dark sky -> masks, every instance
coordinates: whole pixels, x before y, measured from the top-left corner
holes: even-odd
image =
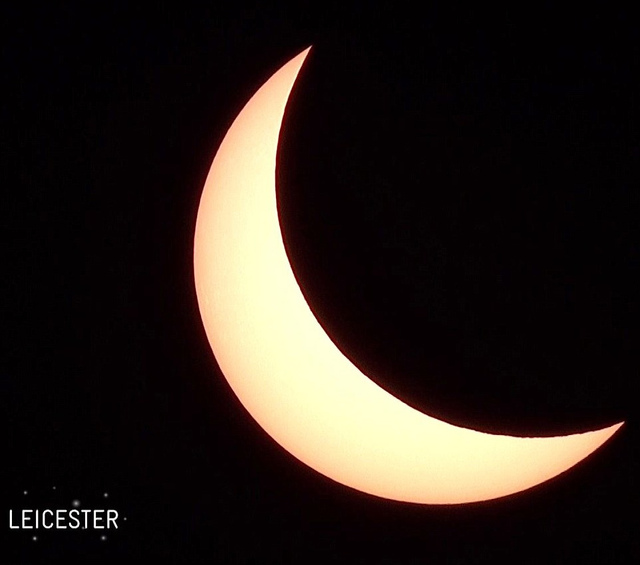
[[[359,7],[275,9],[258,2],[206,3],[196,9],[183,2],[164,10],[88,4],[9,7],[2,16],[2,214],[3,260],[1,389],[6,477],[1,483],[3,517],[12,508],[69,508],[75,498],[86,507],[114,507],[128,520],[104,542],[96,532],[40,532],[38,541],[2,522],[1,563],[110,563],[147,558],[166,563],[341,563],[393,564],[493,562],[498,558],[549,563],[630,563],[640,558],[637,536],[640,464],[637,415],[640,170],[640,50],[630,13],[562,13],[536,5],[507,11],[410,12],[372,2]],[[277,446],[249,416],[228,387],[206,340],[196,303],[192,266],[193,233],[200,193],[217,146],[247,99],[281,65],[308,45],[314,45],[289,103],[279,150],[278,185],[281,225],[294,270],[314,312],[341,350],[380,385],[414,407],[452,423],[494,433],[543,436],[585,431],[624,420],[628,423],[609,443],[569,473],[527,492],[496,501],[466,506],[434,507],[396,503],[361,494],[317,474]]]

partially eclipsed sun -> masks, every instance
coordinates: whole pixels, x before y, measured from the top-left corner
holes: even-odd
[[[296,281],[285,250],[277,213],[275,174],[277,145],[285,106],[298,73],[308,53],[308,49],[284,65],[251,98],[228,131],[213,162],[202,195],[195,232],[194,262],[197,296],[206,333],[222,372],[245,408],[275,441],[296,457],[324,475],[361,491],[389,499],[419,503],[450,504],[487,500],[522,491],[562,473],[592,453],[618,430],[622,423],[599,430],[565,436],[526,438],[483,433],[449,424],[415,410],[375,384],[345,357],[329,338],[312,313]]]

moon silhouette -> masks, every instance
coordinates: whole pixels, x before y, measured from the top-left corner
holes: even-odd
[[[451,425],[414,409],[379,387],[340,352],[315,318],[296,281],[285,250],[277,212],[275,169],[279,134],[287,101],[308,49],[285,64],[252,97],[232,124],[214,159],[202,193],[195,230],[194,264],[197,298],[206,333],[219,366],[241,403],[265,431],[288,452],[320,473],[354,489],[388,499],[426,504],[458,504],[494,499],[527,489],[563,473],[596,450],[622,426],[623,422],[598,430],[558,437],[518,437],[490,434]]]

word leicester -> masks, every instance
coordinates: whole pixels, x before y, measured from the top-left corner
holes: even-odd
[[[42,510],[23,509],[14,519],[13,510],[9,510],[9,523],[10,529],[76,529],[80,528],[87,529],[118,529],[117,521],[118,515],[117,510],[107,509],[84,510],[74,509],[70,510],[62,509],[52,510],[48,509]]]

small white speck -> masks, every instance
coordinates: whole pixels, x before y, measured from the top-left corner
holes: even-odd
[[[56,490],[56,486],[51,487],[54,489],[52,490]]]
[[[76,499],[72,501],[72,505],[75,509],[76,508],[80,506],[80,501],[77,499]]]
[[[107,498],[108,497],[108,493],[105,492],[103,496],[105,497],[103,498]]]
[[[107,537],[106,535],[102,535],[100,539],[103,541],[104,541],[108,538]]]
[[[125,522],[127,519],[127,517],[122,518],[124,519]]]
[[[26,491],[23,491],[23,494],[26,495],[28,494],[28,491],[24,490]]]
[[[37,536],[33,536],[32,539],[33,541],[37,541],[38,537],[37,539]]]

